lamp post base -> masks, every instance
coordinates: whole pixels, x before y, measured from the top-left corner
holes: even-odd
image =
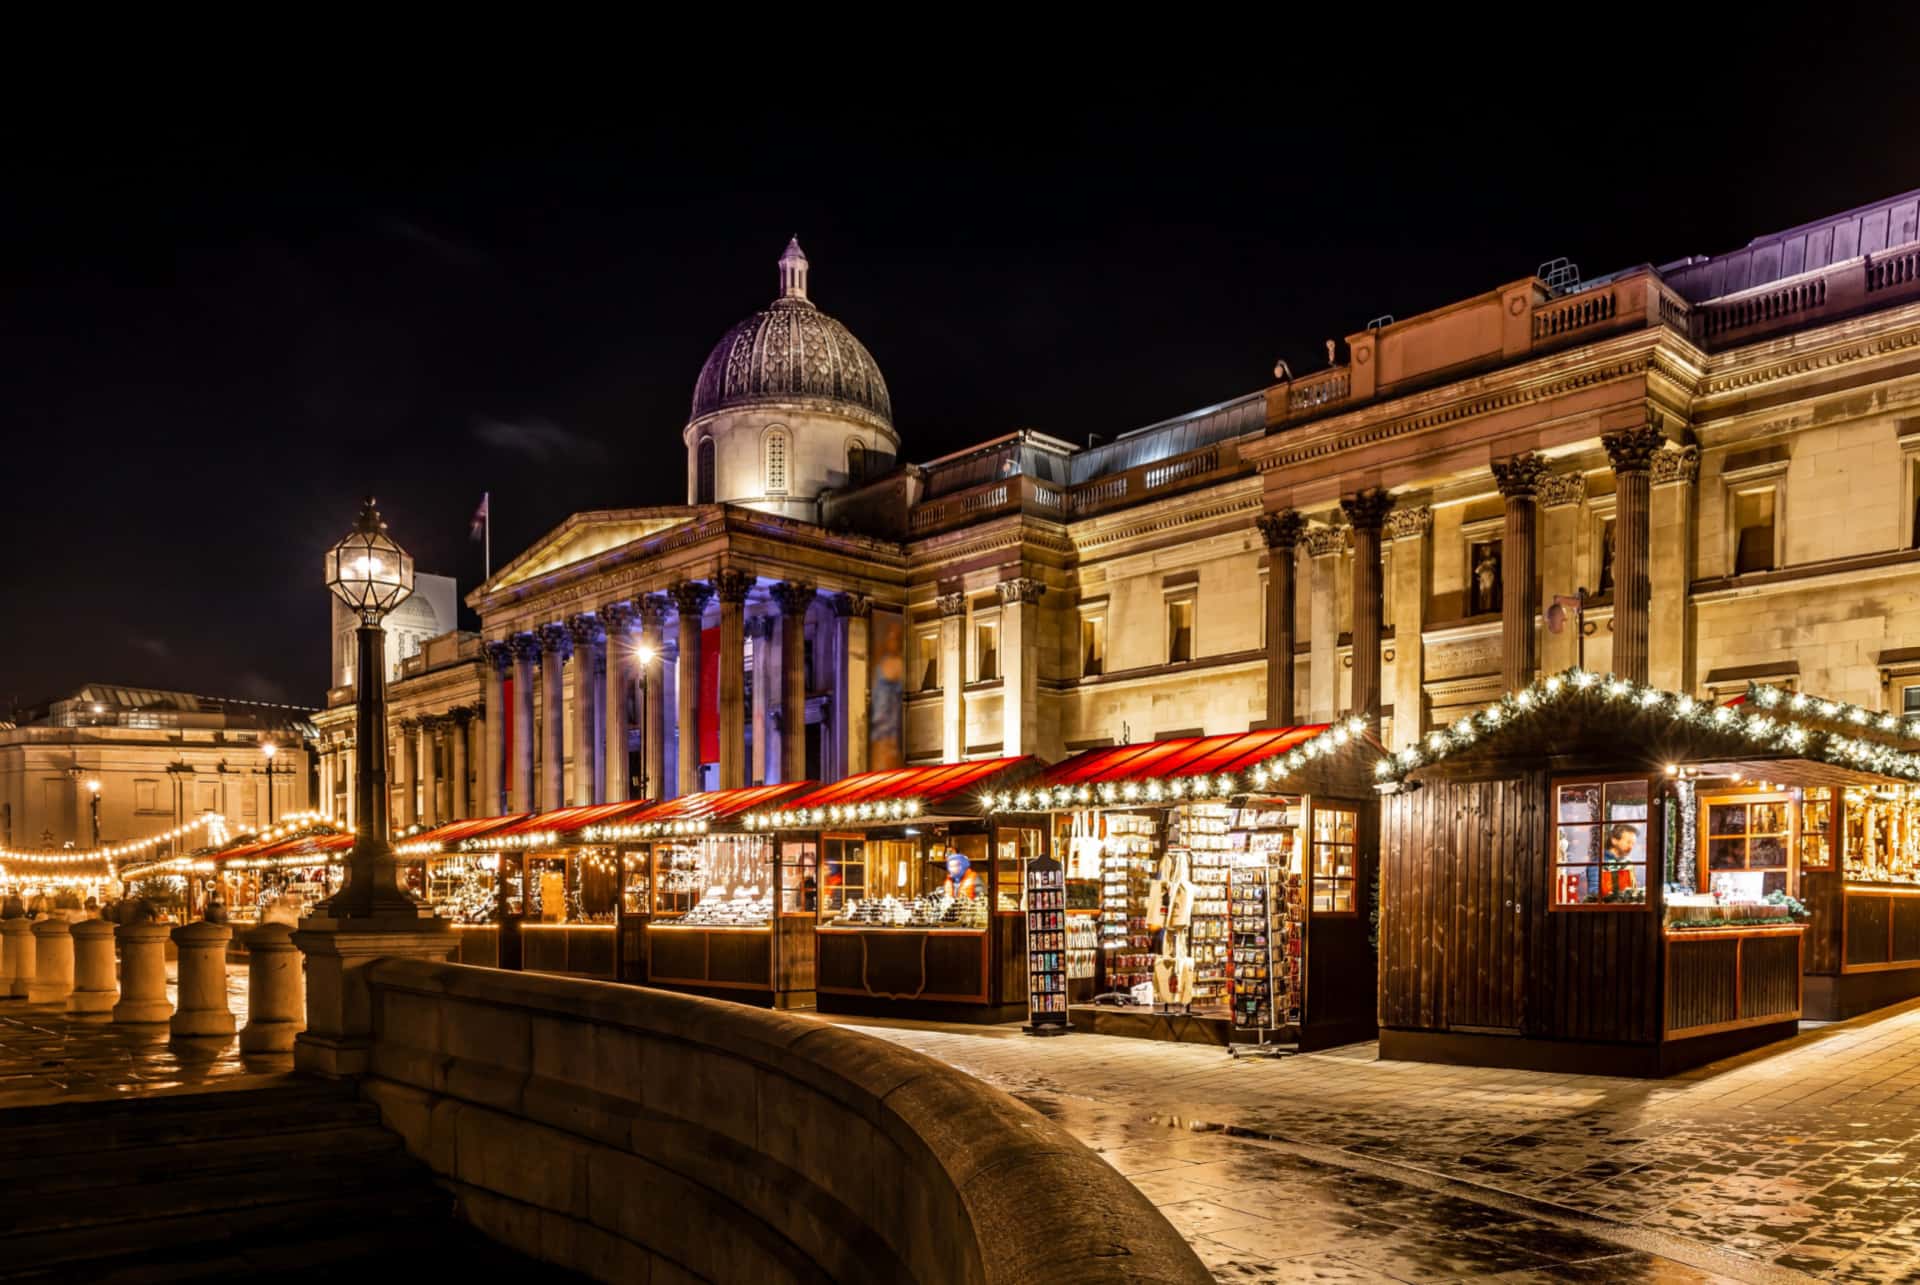
[[[456,935],[445,921],[414,916],[304,920],[290,938],[306,960],[306,1028],[292,1041],[296,1070],[337,1078],[367,1073],[371,1060],[371,1004],[364,968],[378,959],[397,957],[443,962],[458,949]]]

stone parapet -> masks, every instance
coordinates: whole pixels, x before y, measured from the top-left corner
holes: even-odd
[[[1181,1237],[1132,1185],[1067,1134],[1029,1108],[943,1064],[838,1026],[699,998],[592,982],[389,958],[365,967],[372,1035],[366,1092],[411,1150],[450,1183],[473,1222],[492,1238],[599,1278],[807,1279],[951,1282],[1205,1282],[1211,1277]]]

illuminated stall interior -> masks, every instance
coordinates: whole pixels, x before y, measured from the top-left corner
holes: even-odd
[[[1076,1025],[1108,1033],[1212,1043],[1298,1043],[1318,1047],[1365,1038],[1372,1033],[1372,957],[1367,938],[1377,814],[1365,726],[1357,722],[1174,739],[1085,751],[1048,770],[1028,788],[995,793],[995,809],[1051,817],[1053,850],[1064,866],[1070,1008]]]
[[[906,1006],[937,1014],[957,1005],[971,1018],[1017,1015],[1027,1003],[1022,862],[1045,851],[1045,826],[1016,816],[988,817],[980,804],[985,793],[1010,787],[1039,771],[1039,759],[1021,756],[875,771],[821,786],[744,819],[749,832],[778,836],[782,912],[816,928],[815,986],[823,1009],[895,1012]]]

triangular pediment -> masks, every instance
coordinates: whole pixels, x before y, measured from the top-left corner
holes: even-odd
[[[649,508],[593,511],[576,514],[536,542],[524,553],[498,572],[485,588],[490,593],[545,577],[572,565],[587,562],[613,550],[695,520],[697,510],[677,506]]]

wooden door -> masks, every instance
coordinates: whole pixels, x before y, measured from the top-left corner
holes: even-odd
[[[1453,907],[1450,922],[1452,950],[1447,969],[1448,986],[1444,1006],[1448,1030],[1517,1034],[1524,1024],[1525,960],[1534,882],[1528,855],[1536,846],[1527,839],[1539,825],[1539,805],[1516,779],[1459,783],[1455,790],[1450,870],[1435,874],[1448,879],[1445,894]]]

